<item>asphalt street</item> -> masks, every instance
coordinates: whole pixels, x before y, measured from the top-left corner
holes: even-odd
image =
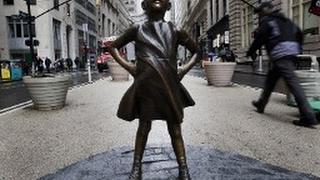
[[[28,92],[23,82],[21,81],[12,81],[14,82],[10,82],[0,83],[0,111],[2,110],[31,100]],[[76,86],[84,83],[88,82],[88,73],[85,71],[76,71],[74,72],[65,72],[72,76],[72,80],[70,83],[70,87]],[[92,74],[92,80],[95,81],[102,78],[102,77],[106,77],[109,76],[108,72],[98,73],[97,71],[93,71]]]

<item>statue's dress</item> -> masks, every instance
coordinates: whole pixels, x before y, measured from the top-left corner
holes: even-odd
[[[113,43],[112,47],[120,48],[133,40],[135,42],[135,46],[137,73],[134,78],[134,82],[124,95],[120,103],[117,115],[120,118],[129,121],[131,121],[137,118],[144,120],[154,120],[156,119],[169,121],[171,123],[181,123],[183,118],[183,108],[189,106],[193,106],[195,103],[187,91],[181,83],[177,75],[177,60],[176,56],[177,50],[179,44],[184,45],[190,40],[187,34],[177,30],[171,22],[159,21],[161,22],[147,22],[141,25],[134,26],[129,29]]]

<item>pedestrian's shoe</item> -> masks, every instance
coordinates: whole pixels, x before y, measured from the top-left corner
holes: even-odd
[[[179,180],[191,180],[191,179],[187,165],[182,165],[184,166],[180,166],[179,169]]]
[[[141,180],[142,178],[141,162],[134,162],[133,165],[129,178],[129,180]]]
[[[307,123],[303,120],[294,120],[293,123],[294,125],[299,126],[306,127],[307,128],[316,129],[315,125],[316,125],[320,123]]]
[[[252,101],[252,105],[257,108],[257,112],[260,113],[264,113],[264,108],[262,104],[258,101]]]

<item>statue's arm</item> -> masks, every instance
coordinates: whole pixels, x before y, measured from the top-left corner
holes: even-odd
[[[179,79],[181,79],[183,78],[185,74],[187,74],[190,69],[198,62],[199,56],[199,52],[198,54],[199,48],[195,41],[190,37],[186,31],[182,30],[181,30],[179,31],[178,32],[178,42],[179,44],[184,46],[191,52],[192,56],[190,60],[178,70],[178,75]]]
[[[108,50],[115,60],[117,62],[131,74],[134,76],[136,73],[136,65],[132,64],[134,63],[129,62],[121,56],[119,51],[118,49],[124,46],[132,41],[134,41],[134,37],[136,36],[137,28],[138,27],[134,26],[132,27],[131,27],[121,36],[113,42],[111,44],[107,45],[107,48]]]

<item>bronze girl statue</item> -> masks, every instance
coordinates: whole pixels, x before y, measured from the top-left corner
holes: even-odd
[[[140,180],[142,175],[142,159],[151,125],[152,121],[158,119],[166,121],[174,150],[179,167],[179,179],[184,180],[191,179],[189,173],[187,165],[184,144],[181,132],[181,125],[183,118],[183,108],[194,105],[195,103],[185,88],[180,82],[186,73],[194,66],[197,61],[198,57],[197,53],[198,47],[185,31],[177,30],[175,26],[170,22],[164,21],[164,16],[167,10],[171,9],[171,4],[169,0],[143,0],[142,5],[148,19],[143,25],[136,25],[130,28],[121,36],[108,47],[108,49],[115,60],[127,70],[134,78],[134,82],[125,94],[120,103],[117,115],[118,117],[127,121],[132,121],[139,117],[139,126],[136,137],[133,166],[130,176],[131,180]],[[118,49],[133,41],[135,42],[136,60],[136,64],[132,64],[121,57]],[[181,69],[177,70],[177,51],[178,45],[183,45],[193,54],[192,58]]]

